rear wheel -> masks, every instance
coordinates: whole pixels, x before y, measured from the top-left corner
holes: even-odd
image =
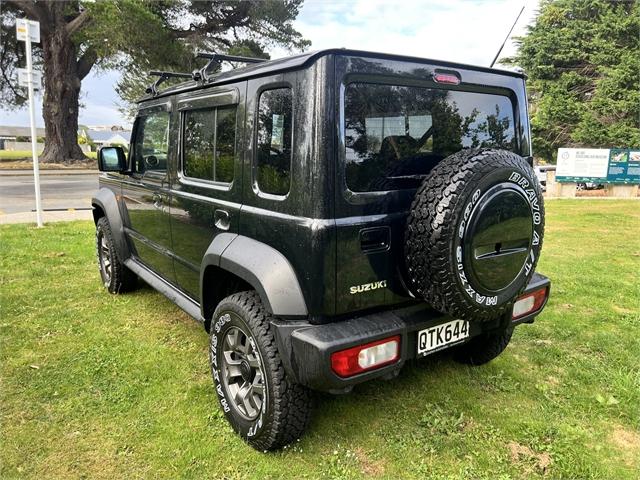
[[[110,225],[106,217],[101,217],[96,224],[96,247],[98,263],[102,282],[109,292],[115,294],[132,290],[136,286],[137,276],[125,266],[116,249]]]
[[[477,366],[484,364],[492,360],[501,354],[507,347],[511,339],[513,332],[513,326],[499,331],[482,334],[473,338],[469,342],[462,345],[456,349],[454,356],[455,360],[461,363]]]
[[[235,294],[223,299],[217,307],[211,324],[210,359],[213,380],[221,407],[234,430],[253,447],[262,451],[280,448],[299,438],[307,427],[310,418],[311,406],[310,392],[306,388],[291,381],[286,374],[270,327],[270,316],[265,310],[257,293],[249,291]]]

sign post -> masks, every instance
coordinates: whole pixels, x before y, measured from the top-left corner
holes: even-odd
[[[37,137],[35,121],[34,90],[35,77],[32,62],[32,42],[36,43],[40,43],[40,27],[39,22],[19,18],[16,22],[16,31],[17,39],[25,42],[26,46],[27,76],[27,81],[31,137],[34,178],[36,209],[36,218],[38,227],[43,227],[40,190],[39,167],[37,149]]]

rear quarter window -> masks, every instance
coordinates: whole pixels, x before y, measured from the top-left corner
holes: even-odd
[[[258,187],[262,192],[275,195],[284,196],[289,192],[291,179],[292,117],[292,91],[290,87],[265,90],[260,95],[258,104],[257,121],[256,166],[256,179]]]
[[[465,148],[490,147],[511,150],[515,149],[515,135],[513,107],[510,99],[506,96],[410,86],[386,85],[367,83],[350,83],[345,90],[345,134],[346,182],[349,189],[355,192],[365,192],[417,188],[428,172],[443,158]]]

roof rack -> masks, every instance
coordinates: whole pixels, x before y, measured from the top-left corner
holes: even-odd
[[[193,76],[194,80],[201,80],[206,78],[206,72],[209,67],[216,62],[219,63],[225,61],[231,62],[254,63],[261,63],[267,61],[267,59],[258,58],[214,53],[202,52],[198,52],[195,58],[205,58],[209,59],[206,65],[198,71],[194,71]]]
[[[149,72],[149,76],[158,76],[158,78],[153,84],[146,88],[145,92],[151,94],[155,97],[158,93],[158,86],[162,83],[169,78],[185,78],[192,79],[194,74],[177,72],[159,71],[153,70]]]

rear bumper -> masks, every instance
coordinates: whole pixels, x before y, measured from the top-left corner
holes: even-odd
[[[278,347],[287,372],[296,382],[316,390],[337,392],[348,391],[353,385],[381,377],[391,378],[397,374],[407,360],[417,357],[417,331],[451,321],[453,318],[435,311],[423,303],[409,307],[372,314],[343,321],[321,325],[312,325],[306,322],[288,322],[276,320],[273,325],[278,343]],[[337,351],[392,336],[400,334],[400,357],[396,363],[347,378],[339,377],[331,368],[331,354]],[[543,304],[539,310],[513,321],[510,313],[502,318],[491,322],[470,322],[470,338],[489,331],[523,323],[532,323],[535,317],[545,308]],[[536,272],[524,292],[528,293],[543,287],[550,288],[550,280]]]

